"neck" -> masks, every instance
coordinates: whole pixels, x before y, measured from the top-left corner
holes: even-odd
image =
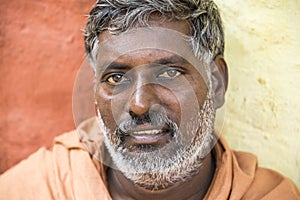
[[[135,184],[130,180],[125,177],[120,171],[110,168],[108,170],[108,183],[109,191],[111,195],[113,200],[124,199],[140,199],[144,200],[151,199],[162,199],[166,200],[173,199],[179,199],[177,200],[186,199],[190,200],[197,199],[203,199],[208,190],[212,180],[214,173],[215,167],[215,163],[210,152],[204,159],[200,169],[198,173],[192,177],[187,181],[183,182],[179,182],[165,189],[159,190],[154,191],[145,189]]]

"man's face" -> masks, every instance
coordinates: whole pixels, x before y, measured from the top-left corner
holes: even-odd
[[[110,64],[98,74],[95,96],[98,105],[97,112],[105,137],[105,143],[111,155],[117,166],[128,178],[145,187],[153,186],[155,188],[165,187],[175,181],[170,177],[175,175],[179,179],[183,179],[195,172],[196,168],[200,165],[210,141],[213,126],[214,114],[212,100],[208,98],[208,88],[205,80],[197,68],[180,55],[163,49],[156,49],[152,48],[132,51],[122,54],[113,59],[109,56],[101,59]],[[179,31],[184,34],[189,35],[189,28],[185,22],[171,21],[173,22],[153,23],[157,26]],[[105,41],[110,36],[107,32],[99,36],[99,41]],[[147,184],[145,179],[149,179],[149,173],[154,181]]]

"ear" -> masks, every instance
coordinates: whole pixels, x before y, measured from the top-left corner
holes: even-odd
[[[212,87],[214,91],[214,104],[216,109],[222,107],[225,101],[225,95],[228,85],[228,70],[226,62],[223,57],[224,56],[218,55],[211,64],[212,82]]]

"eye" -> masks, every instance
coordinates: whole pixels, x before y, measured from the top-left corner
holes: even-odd
[[[174,78],[179,76],[183,74],[183,72],[177,69],[169,69],[160,74],[159,75],[158,77],[165,78]]]
[[[129,80],[123,75],[125,74],[117,73],[115,74],[114,74],[106,76],[104,81],[111,85],[117,85],[122,84],[124,81]]]

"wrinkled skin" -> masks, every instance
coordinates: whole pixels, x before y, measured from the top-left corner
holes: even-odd
[[[109,145],[116,149],[121,146],[132,156],[151,151],[173,151],[172,145],[179,141],[174,141],[174,135],[178,134],[182,144],[187,144],[202,138],[197,134],[190,134],[191,131],[186,124],[196,115],[195,110],[196,106],[200,109],[207,98],[208,88],[203,78],[200,74],[190,63],[173,53],[156,49],[147,49],[128,53],[119,57],[115,60],[111,61],[109,57],[105,58],[109,62],[114,62],[99,77],[96,88],[95,96],[97,104],[97,109],[106,128],[110,132],[108,135]],[[214,169],[214,161],[210,152],[201,161],[201,167],[184,182],[177,182],[167,187],[159,188],[146,188],[141,185],[135,183],[118,170],[112,168],[108,170],[108,176],[109,190],[114,200],[115,199],[199,199],[203,198],[208,189],[213,177]],[[149,25],[163,27],[182,32],[184,34],[189,35],[189,27],[187,22],[183,21],[165,21],[151,20]],[[175,133],[175,129],[169,123],[157,124],[153,124],[149,122],[149,117],[151,113],[163,113],[181,130]],[[215,61],[216,66],[219,67],[226,80],[227,72],[226,63],[222,57],[218,56]],[[119,128],[122,122],[131,119],[137,119],[134,126],[126,129]],[[99,37],[99,42],[104,41],[110,38],[109,32],[104,32]],[[168,153],[165,155],[172,155]]]

